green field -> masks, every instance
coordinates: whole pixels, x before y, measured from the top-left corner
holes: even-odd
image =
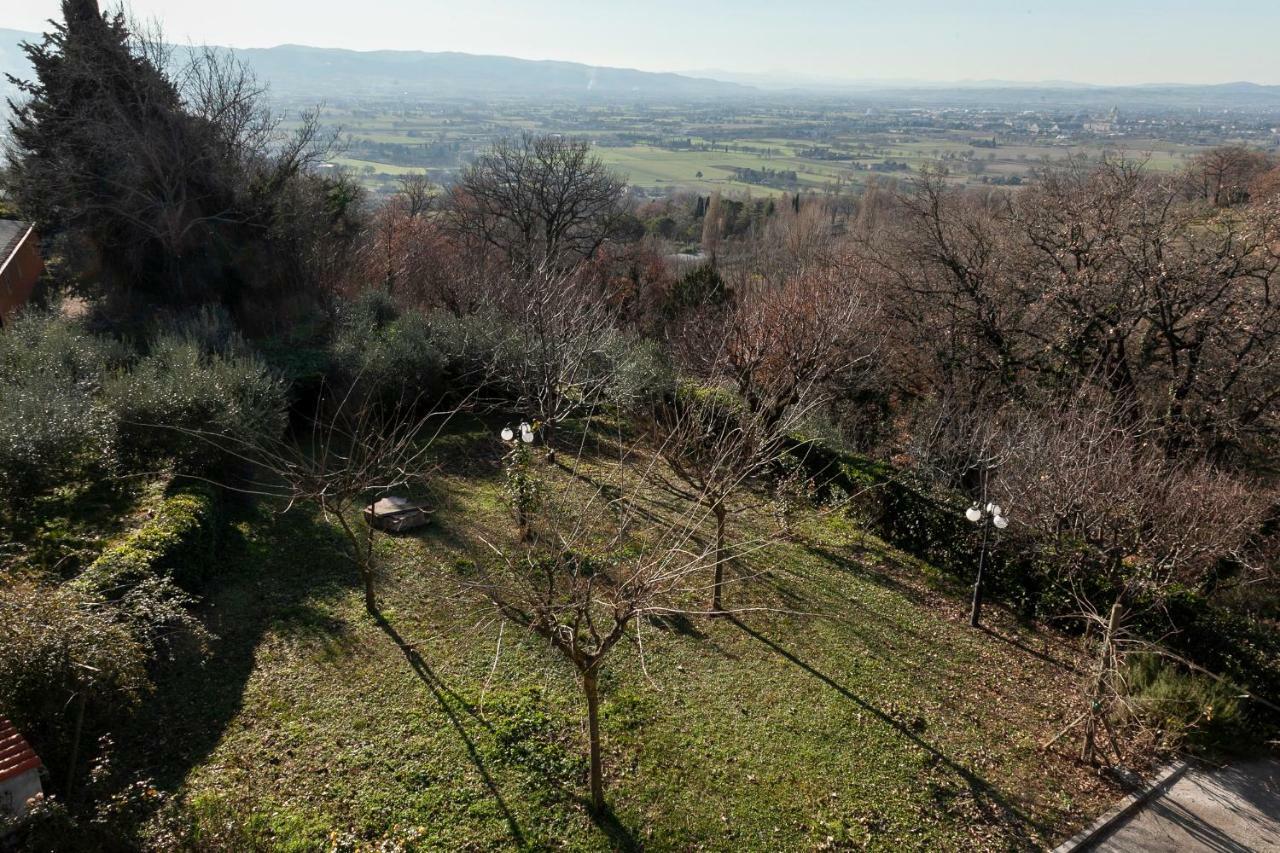
[[[592,141],[598,155],[636,187],[653,192],[677,190],[720,191],[737,196],[775,196],[789,192],[829,192],[875,180],[901,180],[928,168],[946,168],[954,184],[1016,185],[1031,179],[1039,168],[1073,158],[1097,159],[1118,154],[1144,161],[1152,171],[1173,171],[1211,145],[1232,142],[1230,135],[1211,141],[1186,133],[1165,138],[1132,123],[1124,136],[1030,131],[1012,126],[1024,119],[1017,113],[987,117],[980,124],[950,123],[952,114],[908,109],[864,112],[844,106],[796,108],[765,104],[755,106],[538,104],[512,103],[410,104],[392,108],[374,105],[324,108],[321,120],[345,139],[345,149],[333,162],[353,170],[371,189],[391,192],[396,174],[425,168],[444,184],[496,139],[525,132],[561,134]],[[735,169],[795,172],[795,183],[771,177],[738,175]],[[995,138],[995,148],[983,144]]]

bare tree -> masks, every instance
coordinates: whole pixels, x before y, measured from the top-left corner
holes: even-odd
[[[512,335],[494,365],[495,375],[514,390],[519,408],[537,421],[537,431],[547,450],[548,461],[554,461],[556,428],[575,411],[590,410],[602,401],[615,377],[611,346],[620,336],[614,328],[614,310],[579,276],[538,271],[524,279],[513,279],[502,299],[502,311],[511,324]]]
[[[1132,416],[1159,427],[1159,440],[1174,453],[1184,448],[1218,457],[1255,453],[1280,426],[1280,307],[1275,300],[1280,212],[1267,203],[1215,214],[1181,200],[1180,179],[1150,174],[1139,161],[1107,158],[1101,162],[1073,160],[1042,171],[1033,185],[1014,196],[949,187],[943,174],[927,173],[869,228],[861,230],[854,245],[895,333],[886,352],[899,393],[908,398],[939,389],[946,397],[1025,401],[1040,393],[1073,395],[1087,386],[1102,388]]]
[[[448,220],[459,238],[476,240],[499,251],[511,265],[524,274],[543,266],[562,268],[592,256],[611,234],[623,209],[625,183],[590,152],[590,142],[561,137],[526,135],[498,142],[466,169],[452,189],[447,209]]]
[[[710,614],[722,614],[725,570],[732,557],[727,537],[727,522],[736,507],[735,499],[750,480],[763,475],[784,451],[784,441],[800,412],[792,412],[792,418],[774,420],[763,413],[751,412],[724,390],[686,387],[654,407],[648,422],[649,438],[666,465],[652,468],[649,474],[654,483],[672,495],[702,507],[715,520],[714,547],[714,578],[711,588]]]
[[[703,346],[712,355],[713,373],[730,381],[754,414],[758,414],[769,429],[781,422],[789,407],[814,404],[816,396],[830,391],[834,383],[851,380],[856,372],[872,369],[882,333],[876,324],[877,309],[863,293],[856,272],[848,268],[827,266],[799,271],[775,286],[764,282],[740,285],[735,292],[735,302],[724,323],[723,344],[718,350]]]
[[[410,218],[415,218],[430,211],[440,190],[425,171],[403,173],[397,180],[398,190],[394,198]]]
[[[458,409],[433,408],[422,415],[423,401],[405,399],[391,406],[382,406],[356,393],[357,381],[346,394],[331,402],[322,398],[305,434],[281,436],[264,433],[219,435],[198,431],[192,432],[252,468],[249,480],[222,484],[233,490],[283,499],[287,510],[298,504],[310,505],[336,524],[345,539],[346,555],[362,583],[366,610],[373,616],[379,615],[376,593],[376,529],[373,524],[360,525],[357,514],[366,507],[372,513],[374,503],[393,489],[422,486],[429,475],[432,444]]]
[[[1251,185],[1275,163],[1264,152],[1241,145],[1229,145],[1215,148],[1197,155],[1193,160],[1186,173],[1188,193],[1191,197],[1207,200],[1215,207],[1231,206],[1249,200]]]
[[[646,463],[635,448],[623,449],[610,474],[585,494],[570,495],[563,489],[547,489],[530,534],[516,549],[507,551],[491,544],[495,557],[475,585],[496,608],[500,618],[528,629],[546,641],[577,675],[587,707],[589,751],[589,783],[592,809],[599,812],[606,810],[599,699],[600,677],[608,657],[630,639],[644,652],[639,633],[645,618],[687,614],[687,601],[705,588],[705,572],[722,554],[698,545],[698,533],[707,520],[707,501],[695,500],[692,512],[681,508],[662,517],[654,512],[660,507],[645,490],[660,459],[651,455]],[[751,549],[765,546],[763,539]]]

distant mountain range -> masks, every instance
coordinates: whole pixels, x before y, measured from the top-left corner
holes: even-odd
[[[234,50],[278,96],[298,96],[323,100],[368,96],[397,96],[453,98],[536,97],[596,97],[614,99],[695,99],[749,95],[753,90],[740,84],[670,73],[658,73],[557,61],[539,61],[451,52],[387,51],[357,51],[283,44],[277,47]],[[0,29],[0,71],[21,75],[29,71],[18,44],[40,38],[38,34]]]
[[[367,97],[407,97],[417,99],[575,98],[613,100],[677,100],[811,96],[887,106],[987,106],[999,108],[1160,108],[1280,111],[1280,87],[1243,82],[1217,85],[1157,84],[1115,87],[1061,81],[1021,82],[995,80],[944,82],[905,80],[847,80],[773,72],[750,74],[712,70],[683,73],[658,73],[557,61],[539,61],[449,52],[368,51],[283,45],[277,47],[234,50],[278,96],[327,101]],[[0,71],[24,77],[30,71],[18,43],[40,38],[34,33],[0,29]],[[12,87],[0,79],[0,95],[13,95]]]

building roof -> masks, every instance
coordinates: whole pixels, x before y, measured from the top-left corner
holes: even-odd
[[[42,762],[28,743],[9,720],[0,718],[0,783],[41,766]]]
[[[0,268],[4,265],[17,247],[22,239],[32,227],[30,223],[14,220],[0,219]]]

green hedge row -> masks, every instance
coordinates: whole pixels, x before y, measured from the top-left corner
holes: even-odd
[[[161,576],[171,577],[181,588],[192,589],[203,581],[213,564],[219,526],[217,495],[211,487],[186,486],[164,498],[152,517],[122,540],[106,549],[88,568],[72,581],[80,590],[108,600],[115,600],[149,578]]]

